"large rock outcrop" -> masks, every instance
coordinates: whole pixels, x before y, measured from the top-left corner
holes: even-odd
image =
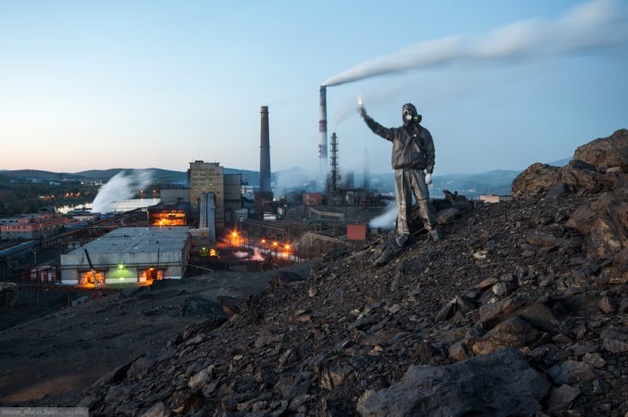
[[[513,182],[512,189],[512,193],[513,197],[518,198],[534,197],[545,193],[555,187],[560,180],[560,168],[541,163],[535,163],[518,175]]]
[[[580,160],[596,167],[605,172],[608,168],[620,167],[624,173],[628,171],[628,129],[622,129],[615,132],[610,136],[606,138],[600,138],[581,146],[576,149],[573,159]]]
[[[566,167],[554,167],[546,164],[536,163],[527,168],[512,182],[512,196],[519,199],[541,196],[549,192],[553,196],[559,195],[565,192],[578,193],[597,193],[620,186],[617,182],[622,173],[628,173],[628,130],[622,128],[606,138],[600,138],[579,147],[574,154],[573,158]]]
[[[571,214],[566,226],[577,230],[587,238],[586,251],[588,256],[602,260],[617,256],[625,258],[626,254],[622,253],[628,248],[628,130],[622,128],[606,138],[601,138],[581,146],[575,151],[573,160],[566,166],[560,168],[538,163],[534,164],[524,171],[513,181],[512,192],[514,197],[520,200],[539,197],[556,198],[568,194],[578,194],[588,196],[600,196],[592,199],[579,207]],[[625,267],[618,266],[612,273],[614,280],[627,281]]]

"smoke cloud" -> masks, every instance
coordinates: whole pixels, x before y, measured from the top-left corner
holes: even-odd
[[[395,225],[397,214],[397,208],[396,203],[390,203],[383,214],[372,219],[369,223],[369,228],[379,228],[385,230],[392,230]]]
[[[113,203],[119,201],[130,199],[138,192],[151,183],[152,173],[150,170],[134,170],[130,171],[121,171],[109,180],[106,184],[101,187],[92,204],[92,212],[106,213],[112,211]]]
[[[296,190],[302,190],[311,191],[309,181],[314,175],[302,168],[294,168],[289,170],[276,172],[274,174],[274,179],[273,190],[275,197],[280,198],[285,196],[289,193]]]
[[[479,36],[464,35],[423,42],[389,55],[370,60],[330,78],[324,82],[322,86],[334,86],[377,76],[399,73],[411,70],[430,68],[498,63],[509,64],[551,56],[567,55],[596,50],[628,43],[628,21],[626,13],[618,0],[595,0],[571,9],[554,22],[541,19],[520,21],[497,29],[487,34]]]

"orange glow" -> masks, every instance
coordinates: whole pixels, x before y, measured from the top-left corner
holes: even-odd
[[[163,211],[165,212],[151,213],[150,217],[150,221],[151,225],[156,226],[182,226],[186,225],[186,215],[184,211]]]
[[[240,244],[240,238],[239,233],[235,230],[231,232],[230,236],[232,245],[237,246]]]
[[[139,284],[143,286],[148,286],[152,285],[155,280],[164,280],[164,275],[163,270],[158,270],[153,267],[143,270],[139,277]]]
[[[93,273],[92,271],[81,273],[79,281],[79,286],[85,288],[95,288],[103,285],[105,281],[104,274],[100,272]]]

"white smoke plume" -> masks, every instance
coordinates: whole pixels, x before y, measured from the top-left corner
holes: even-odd
[[[152,173],[150,170],[132,170],[128,171],[121,171],[109,180],[106,184],[101,187],[92,204],[92,212],[106,213],[112,211],[113,203],[129,199],[133,197],[138,192],[151,183]]]
[[[322,86],[333,86],[378,76],[426,68],[516,62],[551,56],[575,54],[585,51],[597,50],[628,43],[628,20],[626,12],[618,0],[594,0],[571,9],[555,21],[539,19],[521,21],[502,27],[482,36],[463,35],[423,42],[389,55],[373,59],[332,77],[323,82]]]
[[[308,186],[309,186],[308,181],[315,176],[312,172],[308,172],[306,168],[294,168],[284,171],[275,172],[274,175],[273,191],[276,198],[280,198],[285,196],[290,192],[297,190],[305,190],[309,191]]]
[[[379,228],[385,230],[391,230],[395,225],[397,214],[397,208],[396,203],[389,204],[384,213],[372,219],[369,223],[369,228]]]

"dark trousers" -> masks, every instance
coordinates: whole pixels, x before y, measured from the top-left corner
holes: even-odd
[[[437,228],[437,222],[434,208],[430,201],[428,187],[425,181],[425,175],[422,170],[414,169],[396,169],[394,173],[395,175],[395,192],[398,211],[397,220],[397,234],[408,234],[410,233],[408,220],[412,206],[412,195],[416,199],[420,217],[427,231],[431,231]]]

